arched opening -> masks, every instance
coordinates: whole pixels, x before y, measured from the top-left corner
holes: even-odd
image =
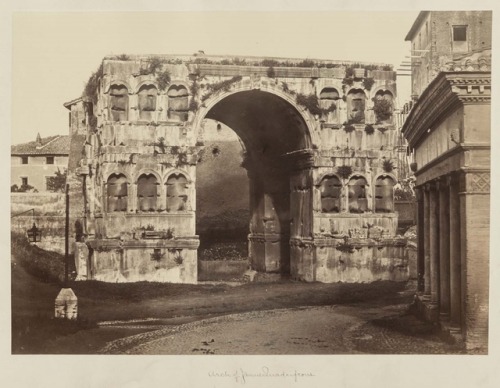
[[[365,114],[366,96],[363,90],[359,89],[352,89],[348,92],[347,99],[347,104],[348,116],[349,122],[354,123],[365,123]]]
[[[173,85],[167,90],[168,102],[168,115],[170,119],[182,121],[187,121],[188,117],[189,103],[188,105],[189,94],[187,89],[182,85]]]
[[[109,95],[109,102],[110,116],[112,121],[128,121],[128,89],[123,85],[118,84],[114,84],[110,86]]]
[[[157,181],[156,177],[152,174],[142,174],[137,181],[137,190],[138,204],[137,209],[141,212],[151,212],[156,210],[157,206],[157,195],[158,197]]]
[[[348,187],[348,201],[349,199],[348,208],[350,213],[363,213],[368,210],[367,189],[367,184],[366,179],[360,176],[354,176],[349,180]]]
[[[123,212],[127,211],[128,190],[128,186],[126,177],[122,174],[113,174],[108,178],[107,185],[107,212]]]
[[[384,122],[389,120],[392,118],[393,110],[393,95],[390,91],[386,90],[378,90],[373,100],[374,104],[373,108],[374,112],[377,122]]]
[[[138,103],[140,119],[145,120],[152,121],[154,117],[154,112],[156,111],[157,97],[158,92],[157,88],[153,85],[144,85],[139,89],[138,96]]]
[[[321,181],[320,185],[321,197],[321,202],[322,212],[327,213],[339,213],[341,210],[341,196],[342,184],[337,177],[332,175],[329,175],[324,177]]]
[[[248,252],[251,266],[256,270],[271,272],[289,272],[290,262],[290,240],[293,236],[291,224],[299,225],[312,224],[308,212],[312,212],[312,196],[305,191],[311,190],[310,171],[299,166],[299,160],[305,158],[299,151],[310,148],[309,130],[305,121],[291,103],[272,93],[258,90],[250,90],[231,94],[209,107],[205,119],[204,131],[205,151],[197,169],[197,232],[200,236],[200,259],[208,238],[222,238],[230,236],[241,241],[248,240]],[[208,236],[202,232],[201,217],[208,212],[206,206],[208,196],[216,196],[220,218],[224,231],[218,236]],[[292,194],[292,182],[300,174],[306,175],[306,186],[296,190],[301,194]],[[291,213],[292,201],[299,201],[303,195],[310,195],[303,205],[304,210],[295,215]],[[246,219],[242,227],[242,218],[246,211]],[[227,136],[231,129],[236,135]],[[204,168],[204,163],[212,168]]]
[[[167,180],[166,185],[166,189],[167,201],[166,208],[167,212],[171,212],[182,211],[187,210],[188,197],[187,190],[187,181],[186,177],[182,174],[172,174]]]
[[[387,176],[382,176],[377,178],[375,185],[375,212],[379,213],[390,212],[394,212],[394,188],[395,182],[391,177]]]

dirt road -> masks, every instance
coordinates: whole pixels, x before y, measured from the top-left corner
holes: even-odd
[[[177,325],[169,325],[155,331],[139,334],[111,342],[101,350],[101,353],[124,354],[202,354],[229,355],[318,354],[342,354],[363,353],[386,354],[444,354],[457,353],[458,349],[442,340],[426,325],[404,313],[408,305],[389,304],[385,306],[377,306],[366,304],[294,308],[234,314]]]

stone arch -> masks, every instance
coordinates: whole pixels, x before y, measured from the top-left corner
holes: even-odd
[[[265,271],[280,271],[286,273],[290,271],[290,263],[299,252],[290,248],[292,240],[311,235],[313,207],[313,180],[311,170],[305,167],[312,162],[313,144],[320,145],[319,121],[314,118],[307,109],[298,105],[293,95],[284,92],[274,79],[253,76],[231,84],[229,90],[221,90],[211,95],[203,103],[194,116],[192,127],[197,138],[201,128],[201,124],[205,118],[215,120],[226,125],[234,131],[244,144],[246,152],[242,166],[247,170],[249,193],[249,255],[254,269]]]
[[[103,181],[106,182],[108,181],[111,175],[124,175],[127,180],[128,184],[129,183],[133,182],[133,180],[129,173],[125,171],[124,170],[124,169],[117,167],[119,168],[113,169],[115,170],[110,171],[102,176],[103,177]]]
[[[174,168],[172,169],[171,169],[166,172],[161,180],[162,185],[163,184],[166,184],[166,182],[171,175],[177,174],[177,175],[181,174],[185,176],[189,184],[193,183],[192,179],[190,175],[187,170],[180,168]]]
[[[124,87],[128,90],[128,94],[130,95],[134,94],[135,90],[131,85],[130,83],[124,80],[120,79],[115,79],[108,81],[108,82],[104,89],[104,94],[109,94],[110,88],[114,85],[120,85]]]
[[[156,89],[158,89],[160,95],[160,93],[158,83],[154,80],[144,80],[138,83],[137,84],[135,88],[135,94],[137,94],[142,86],[148,85],[156,87]]]
[[[321,141],[320,133],[316,130],[318,126],[318,122],[310,112],[305,108],[298,105],[292,95],[283,91],[282,88],[267,79],[267,82],[252,83],[251,81],[240,81],[234,84],[230,90],[217,93],[207,99],[197,111],[193,120],[193,129],[197,138],[198,136],[204,119],[207,114],[217,103],[234,94],[245,91],[260,90],[272,94],[288,103],[300,116],[307,128],[308,143],[311,149],[313,145],[319,145]]]
[[[156,171],[152,169],[148,168],[143,168],[136,172],[133,178],[133,183],[136,184],[138,180],[141,175],[154,175],[156,178],[159,185],[162,181],[162,179],[159,173]]]

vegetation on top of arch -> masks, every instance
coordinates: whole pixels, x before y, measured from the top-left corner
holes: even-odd
[[[343,67],[348,68],[362,68],[366,70],[372,70],[393,71],[393,65],[388,65],[367,64],[342,62],[336,63],[325,61],[317,61],[310,59],[305,59],[300,61],[292,60],[288,60],[280,61],[270,58],[259,60],[254,60],[239,57],[219,59],[210,59],[206,57],[196,57],[188,59],[172,58],[163,58],[159,57],[152,57],[162,61],[165,64],[172,64],[176,65],[183,64],[197,64],[220,65],[246,66],[279,67],[314,68],[338,68]],[[132,60],[134,59],[124,53],[110,58],[125,61]]]

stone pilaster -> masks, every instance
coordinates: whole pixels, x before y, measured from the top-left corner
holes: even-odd
[[[439,181],[439,269],[440,277],[439,281],[440,285],[439,299],[440,313],[442,318],[448,318],[450,311],[450,229],[449,206],[449,182],[446,178]]]

